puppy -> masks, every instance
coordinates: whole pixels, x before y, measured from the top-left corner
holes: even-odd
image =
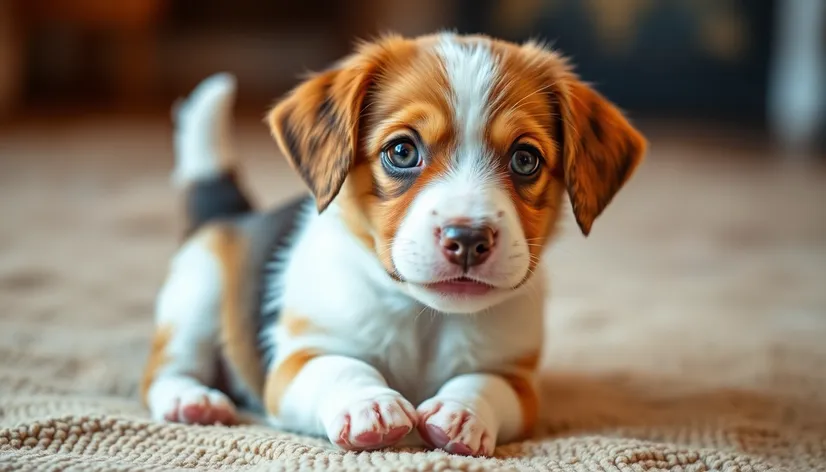
[[[460,36],[446,33],[410,39],[391,36],[360,45],[354,54],[298,85],[269,112],[266,120],[284,156],[310,189],[311,197],[298,199],[277,210],[256,212],[238,181],[229,127],[234,85],[232,77],[220,74],[207,80],[177,109],[175,180],[185,189],[188,230],[157,300],[157,331],[142,385],[143,397],[156,420],[204,424],[236,422],[240,407],[263,415],[271,425],[301,433],[324,436],[343,449],[365,450],[394,445],[407,436],[458,455],[491,455],[496,445],[530,436],[537,422],[540,401],[534,379],[543,339],[543,307],[547,284],[540,261],[561,211],[564,192],[584,235],[640,163],[647,143],[613,105],[578,79],[561,56],[536,43],[519,45],[480,36]]]

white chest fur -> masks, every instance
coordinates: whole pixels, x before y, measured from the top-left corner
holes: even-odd
[[[505,368],[509,362],[537,349],[542,340],[533,333],[541,333],[541,317],[521,313],[493,312],[476,315],[451,315],[420,310],[421,315],[415,313],[400,320],[387,331],[381,343],[376,343],[369,353],[368,361],[382,372],[391,387],[397,390],[415,404],[433,396],[442,385],[451,378],[465,373],[495,371]],[[518,326],[507,327],[511,323]]]
[[[431,396],[448,379],[462,373],[495,371],[523,355],[539,352],[542,338],[542,307],[544,296],[537,291],[546,284],[537,277],[521,288],[513,298],[484,312],[472,315],[439,313],[420,304],[404,294],[404,288],[390,279],[376,260],[344,227],[333,207],[323,214],[309,216],[297,239],[283,272],[280,304],[290,316],[300,316],[313,328],[297,337],[282,323],[263,334],[274,344],[277,358],[302,349],[311,349],[330,354],[339,354],[364,360],[382,373],[390,385],[415,404]]]

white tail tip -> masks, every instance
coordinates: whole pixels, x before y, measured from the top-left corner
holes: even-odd
[[[231,134],[232,110],[235,101],[236,81],[234,76],[228,73],[219,73],[209,77],[200,83],[186,99],[179,100],[173,107],[173,119],[175,123],[175,147],[176,165],[172,180],[178,185],[184,185],[194,181],[211,179],[220,175],[233,165],[235,158]]]

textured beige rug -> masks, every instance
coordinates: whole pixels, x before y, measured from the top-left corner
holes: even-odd
[[[232,470],[670,470],[699,471],[826,470],[826,170],[805,165],[771,163],[760,149],[732,149],[723,142],[693,138],[689,144],[666,134],[654,135],[651,158],[585,241],[566,220],[562,237],[550,254],[553,284],[544,368],[546,414],[543,435],[535,440],[501,447],[492,459],[470,459],[434,452],[403,450],[356,454],[335,451],[324,442],[252,426],[228,428],[152,424],[137,400],[136,388],[151,332],[152,303],[177,237],[176,202],[165,177],[171,162],[167,127],[160,121],[83,121],[28,125],[0,133],[0,470],[157,470],[222,468]],[[300,191],[295,179],[279,161],[262,127],[253,122],[241,126],[241,141],[255,189],[266,204]]]

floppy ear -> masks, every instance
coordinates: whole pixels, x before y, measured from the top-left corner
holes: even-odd
[[[563,126],[564,153],[562,162],[565,182],[576,220],[583,234],[588,235],[595,219],[599,216],[622,186],[630,177],[642,159],[647,146],[645,140],[614,105],[590,87],[572,76],[560,81],[560,102]]]
[[[359,119],[364,99],[376,66],[366,55],[355,55],[340,63],[337,67],[308,79],[293,90],[268,113],[267,120],[275,140],[291,165],[300,175],[315,197],[319,212],[325,210],[339,192],[356,157],[358,142]]]

